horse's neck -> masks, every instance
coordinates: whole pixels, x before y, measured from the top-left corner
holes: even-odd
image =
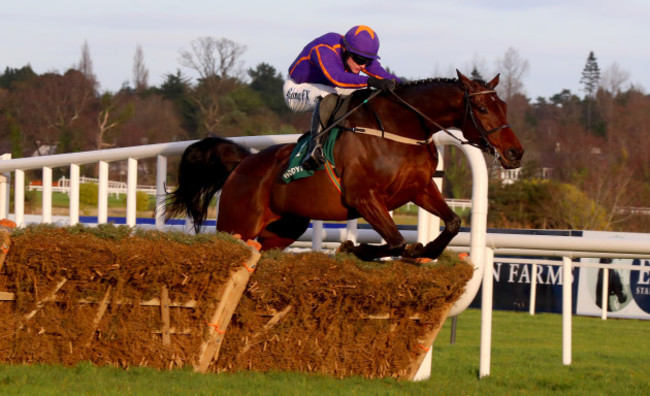
[[[415,107],[417,108],[428,117],[435,121],[445,128],[457,126],[462,121],[464,109],[463,104],[463,91],[456,82],[436,82],[430,87],[423,87],[419,94],[411,96]]]
[[[462,122],[464,111],[463,91],[454,82],[436,82],[434,86],[428,85],[409,87],[396,92],[411,108],[398,101],[391,100],[392,104],[386,107],[380,116],[386,123],[386,130],[390,130],[404,136],[415,137],[419,139],[423,138],[423,131],[427,134],[426,138],[441,128],[459,127]]]

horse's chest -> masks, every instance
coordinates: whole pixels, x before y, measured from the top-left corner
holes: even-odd
[[[425,156],[414,156],[412,157],[403,157],[384,165],[386,182],[392,184],[399,186],[404,185],[426,185],[433,174],[436,164],[431,162],[431,159]]]

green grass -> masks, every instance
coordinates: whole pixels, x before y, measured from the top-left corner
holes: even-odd
[[[71,369],[57,366],[22,366],[0,365],[0,394],[5,395],[202,395],[407,395],[545,395],[552,394],[575,395],[650,395],[650,381],[647,369],[650,365],[650,322],[634,320],[604,320],[588,317],[573,317],[573,363],[569,366],[562,365],[561,314],[539,314],[531,317],[528,313],[495,311],[493,317],[491,376],[478,379],[480,332],[480,310],[470,309],[459,315],[455,346],[449,344],[451,319],[446,322],[434,346],[432,378],[421,382],[410,382],[387,379],[369,380],[358,378],[339,379],[296,373],[271,373],[197,374],[188,369],[164,372],[146,368],[133,368],[126,370],[108,367],[98,368],[85,362]]]
[[[52,207],[69,208],[69,195],[64,193],[56,192],[52,192]],[[108,207],[117,207],[126,206],[126,194],[108,194]],[[34,205],[42,205],[42,191],[34,191]]]
[[[126,209],[126,194],[108,194],[107,205],[109,210],[112,209]],[[61,208],[65,209],[69,208],[69,195],[64,193],[56,192],[52,192],[52,208]],[[40,208],[42,205],[42,191],[32,191],[33,197],[31,202],[31,206]],[[92,205],[86,204],[80,202],[80,212],[83,214],[89,211],[93,211],[97,209],[97,204]],[[156,204],[156,200],[155,196],[151,195],[147,197],[149,201],[147,207],[147,211],[153,211]]]

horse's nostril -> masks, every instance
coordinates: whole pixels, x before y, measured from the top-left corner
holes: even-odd
[[[506,151],[504,154],[507,160],[512,161],[520,159],[522,155],[521,151],[512,148],[507,150]]]

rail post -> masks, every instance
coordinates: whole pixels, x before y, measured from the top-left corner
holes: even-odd
[[[10,201],[10,187],[11,175],[9,171],[4,173],[0,174],[0,219],[8,218],[10,207],[9,205]],[[4,154],[0,156],[0,161],[5,160],[11,160],[11,154]]]
[[[562,360],[564,365],[571,365],[572,345],[572,263],[571,258],[564,256],[562,258],[563,262],[562,266],[563,270],[563,280],[562,294],[563,298],[562,311],[563,337]]]
[[[491,248],[485,247],[485,267],[482,279],[482,296],[481,319],[481,334],[480,351],[479,374],[481,378],[490,375],[491,353],[492,307],[493,309],[493,272],[494,252]]]

